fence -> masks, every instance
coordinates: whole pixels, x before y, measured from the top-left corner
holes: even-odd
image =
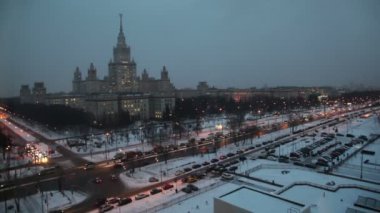
[[[276,194],[279,195],[291,188],[297,185],[305,185],[317,188],[323,189],[329,191],[335,192],[340,189],[343,188],[354,188],[368,191],[380,194],[380,189],[375,189],[377,188],[370,187],[354,184],[341,184],[334,187],[335,186],[330,186],[314,183],[306,181],[297,181],[277,191]]]
[[[261,169],[295,169],[299,170],[314,171],[314,170],[309,168],[297,166],[290,164],[261,164],[257,166],[247,170],[242,173],[246,175],[247,175]]]

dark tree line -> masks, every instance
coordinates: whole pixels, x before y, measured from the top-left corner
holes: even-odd
[[[195,119],[205,115],[226,113],[227,114],[233,114],[239,117],[247,112],[257,113],[259,110],[261,113],[270,112],[274,112],[276,111],[281,112],[297,108],[308,108],[312,106],[317,106],[320,104],[317,93],[306,98],[301,97],[287,98],[283,98],[267,96],[255,96],[244,100],[236,101],[229,97],[215,97],[205,96],[183,99],[176,99],[176,105],[173,113],[175,117],[183,119],[184,118],[191,118]]]
[[[91,115],[83,110],[71,108],[63,105],[54,105],[32,104],[9,104],[8,109],[12,112],[21,115],[34,121],[49,125],[49,126],[58,128],[62,128],[67,126],[86,125],[90,124],[93,119]]]

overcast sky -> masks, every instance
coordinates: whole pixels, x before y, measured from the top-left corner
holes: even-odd
[[[195,87],[199,81],[208,81],[211,86],[240,88],[285,85],[308,86],[330,85],[337,86],[352,83],[374,86],[379,85],[380,75],[380,0],[180,0],[117,0],[109,1],[87,0],[46,1],[36,0],[24,1],[0,0],[0,97],[17,95],[21,84],[32,84],[36,81],[44,81],[49,92],[71,91],[71,83],[75,67],[79,66],[82,72],[86,72],[91,62],[95,65],[101,78],[108,73],[108,62],[112,56],[112,47],[116,45],[119,23],[119,13],[124,13],[124,30],[134,58],[137,63],[137,71],[139,75],[145,67],[150,75],[158,77],[163,65],[166,65],[172,81],[177,88]]]

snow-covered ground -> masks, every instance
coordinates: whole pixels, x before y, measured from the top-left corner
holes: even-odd
[[[73,205],[80,203],[86,199],[87,195],[82,192],[76,191],[63,191],[63,193],[56,191],[43,191],[45,192],[19,198],[20,212],[47,212],[55,210],[64,209],[68,208]],[[6,204],[8,208],[8,213],[16,212],[16,207],[14,199],[10,199],[12,200],[7,200]],[[3,212],[5,208],[5,201],[0,202],[0,211]]]
[[[42,125],[37,124],[34,122],[29,121],[15,116],[11,116],[12,120],[18,124],[18,125],[29,128],[30,129],[35,132],[36,132],[41,135],[48,139],[52,140],[64,137],[66,136],[62,134],[60,134],[57,132],[52,131],[46,127]]]
[[[351,188],[344,188],[340,189],[335,192],[325,190],[318,188],[307,186],[294,186],[280,195],[294,201],[302,203],[307,205],[316,204],[316,207],[311,211],[316,212],[327,212],[342,213],[346,212],[346,208],[351,208],[363,210],[354,206],[354,204],[359,196],[369,197],[377,199],[379,198],[380,194],[364,190]],[[364,210],[366,212],[375,212],[368,210]]]
[[[263,190],[270,191],[278,190],[278,187],[265,183],[261,183],[245,178],[238,179],[232,183],[223,184],[218,178],[206,177],[208,178],[199,181],[195,184],[202,189],[205,189],[203,193],[188,195],[182,192],[175,193],[174,188],[138,201],[134,201],[124,207],[114,209],[115,212],[132,212],[153,211],[171,205],[171,207],[161,211],[164,212],[213,212],[213,197],[218,196],[237,188],[244,184]],[[200,164],[213,158],[217,158],[230,152],[234,153],[238,150],[269,140],[273,140],[278,137],[290,133],[290,129],[284,129],[252,140],[241,141],[236,144],[231,144],[220,149],[217,153],[207,154],[170,160],[166,163],[160,162],[137,169],[133,175],[127,175],[126,171],[120,175],[120,179],[127,185],[132,188],[146,186],[150,184],[148,180],[151,177],[155,177],[160,180],[164,181],[175,177],[175,172],[186,167],[190,167],[196,163]],[[244,162],[239,162],[239,169],[236,171],[243,174],[247,171],[251,171],[254,167],[262,164],[275,166],[263,166],[259,169],[250,173],[251,177],[252,176],[282,184],[286,186],[296,181],[302,181],[306,180],[318,184],[324,185],[328,182],[334,181],[337,184],[354,183],[363,185],[363,182],[332,176],[317,173],[304,168],[300,169],[296,169],[291,165],[278,163],[273,161],[259,160],[248,160]],[[104,146],[97,148],[93,144],[97,141],[102,143],[111,141],[109,137],[115,137],[107,148],[110,150],[106,158],[110,159],[119,151],[135,150],[146,151],[153,148],[145,143],[141,145],[141,138],[137,135],[130,134],[124,135],[116,135],[114,136],[110,136],[102,135],[94,137],[87,150],[73,148],[73,152],[80,154],[87,159],[96,162],[102,161],[106,159],[104,152]],[[221,131],[217,126],[222,125],[227,125],[227,120],[223,117],[203,122],[204,130],[198,135],[194,135],[190,136],[198,139],[205,138],[212,132]],[[281,154],[290,152],[300,148],[312,139],[307,137],[303,139],[299,139],[293,143],[287,144],[279,148]],[[285,118],[278,118],[269,116],[255,122],[263,125],[278,122]],[[296,128],[301,129],[321,123],[324,119],[301,125]],[[371,128],[371,126],[364,126],[365,122],[357,120],[357,126],[366,129]],[[355,129],[356,125],[356,121],[352,121],[346,129]],[[166,143],[186,143],[188,139],[186,138],[178,141],[169,141]],[[175,183],[175,188],[181,189],[183,185],[180,180]],[[368,134],[371,132],[362,132],[365,130],[359,130],[353,134]],[[367,183],[363,186],[376,187],[380,186]],[[290,172],[286,174],[280,173],[285,169]],[[58,141],[59,144],[65,145],[66,141]],[[224,134],[228,132],[228,129],[223,129]],[[334,131],[328,128],[326,131]]]
[[[244,162],[239,162],[237,172],[243,174],[248,170],[261,165],[258,169],[249,174],[254,177],[283,185],[288,186],[297,181],[305,181],[324,186],[328,183],[334,182],[336,186],[343,184],[354,184],[380,190],[380,186],[378,185],[350,179],[319,173],[307,168],[294,166],[289,164],[282,164],[274,161],[262,160],[248,160]],[[344,212],[349,207],[353,208],[353,204],[356,200],[358,195],[379,198],[380,194],[358,189],[342,189],[332,192],[310,187],[312,190],[299,189],[300,186],[294,186],[281,194],[280,196],[306,205],[317,204],[317,206],[312,208],[312,212]],[[213,204],[210,206],[213,197],[220,196],[237,188],[242,185],[269,192],[278,190],[281,188],[266,183],[262,183],[246,178],[238,178],[234,181],[180,202],[165,209],[159,212],[213,212]],[[305,145],[312,142],[310,137],[300,138],[289,145],[282,146],[281,153],[288,153]],[[350,126],[360,135],[369,135],[373,131],[364,130],[368,128],[375,129],[371,127],[374,123],[370,124],[373,121],[369,120],[363,120],[356,125]],[[253,140],[253,144],[270,139],[277,136],[282,133],[276,132],[272,136],[266,135],[262,138]],[[179,160],[175,163],[168,163],[168,165],[189,162],[196,162],[193,156]],[[149,168],[149,171],[159,174],[159,164]],[[224,150],[237,151],[228,146]],[[134,209],[131,204],[129,211],[134,212]],[[207,157],[203,155],[203,159],[198,157],[201,162]],[[226,153],[222,149],[218,155]],[[341,141],[348,139],[342,136]],[[289,173],[282,173],[285,169]],[[327,202],[325,198],[331,198]],[[156,208],[162,208],[161,204]],[[248,141],[246,145],[251,145]],[[370,146],[376,146],[376,143]],[[149,200],[154,198],[145,198]],[[130,182],[134,180],[127,180]]]
[[[317,173],[313,171],[304,170],[298,169],[287,169],[287,165],[283,163],[283,168],[268,168],[267,169],[265,165],[260,169],[250,174],[250,176],[258,178],[269,181],[273,181],[280,184],[285,186],[297,181],[306,181],[319,184],[321,185],[325,185],[329,182],[334,181],[336,185],[345,184],[355,184],[369,187],[374,188],[380,190],[380,185],[365,182],[334,176],[321,173]],[[289,171],[289,173],[281,173],[285,170]]]

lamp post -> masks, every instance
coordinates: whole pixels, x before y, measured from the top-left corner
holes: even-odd
[[[108,159],[108,153],[107,144],[109,141],[109,134],[107,131],[106,136],[105,151],[105,157],[107,161]]]
[[[161,161],[160,163],[157,156],[156,158],[156,162],[159,163],[160,167],[160,181],[162,184],[162,168]]]
[[[3,196],[4,194],[4,207],[5,213],[7,213],[7,199],[6,192],[4,192]],[[5,186],[6,185],[0,185],[0,187],[2,190]]]

